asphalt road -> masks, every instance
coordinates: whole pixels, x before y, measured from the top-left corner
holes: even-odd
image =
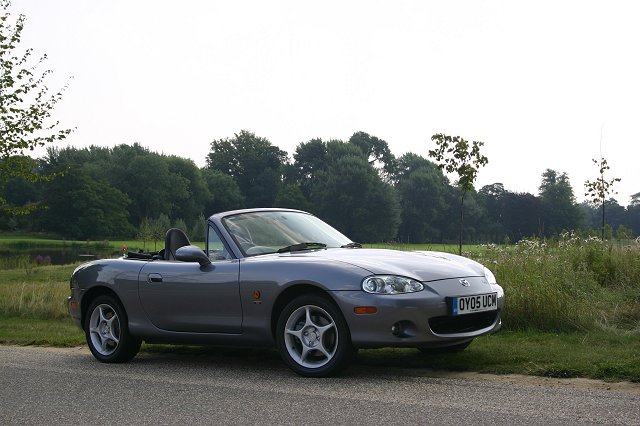
[[[613,424],[640,425],[640,385],[632,384],[621,386],[589,381],[564,381],[514,376],[455,375],[444,377],[436,372],[395,368],[372,367],[356,363],[341,377],[325,379],[308,379],[296,376],[284,366],[273,351],[213,349],[175,353],[141,353],[130,364],[106,365],[95,361],[86,348],[61,349],[0,346],[0,425],[45,424],[330,424],[492,424]]]

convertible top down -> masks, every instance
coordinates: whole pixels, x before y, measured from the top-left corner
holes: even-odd
[[[267,208],[240,210],[215,214],[209,218],[205,251],[193,245],[182,231],[174,228],[167,231],[164,249],[156,253],[131,253],[119,259],[96,260],[79,266],[72,274],[68,309],[76,324],[85,331],[88,345],[93,355],[102,362],[125,362],[134,357],[143,341],[160,343],[277,346],[285,363],[298,374],[316,377],[331,375],[348,365],[354,348],[403,347],[457,351],[466,348],[475,337],[498,330],[501,326],[500,314],[504,304],[504,293],[489,270],[473,260],[447,253],[363,248],[311,214],[296,210]]]

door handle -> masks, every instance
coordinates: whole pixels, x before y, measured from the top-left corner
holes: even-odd
[[[161,274],[155,273],[149,273],[147,279],[148,283],[160,283],[163,281],[162,276]]]

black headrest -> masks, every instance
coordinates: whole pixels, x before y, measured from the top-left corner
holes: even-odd
[[[177,228],[172,228],[167,231],[165,238],[165,243],[164,260],[175,260],[175,253],[178,248],[189,245],[191,244],[186,234],[181,230]]]

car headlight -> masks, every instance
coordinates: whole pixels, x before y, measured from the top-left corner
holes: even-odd
[[[401,294],[422,291],[424,288],[423,284],[418,281],[405,277],[390,275],[378,275],[365,278],[362,283],[362,290],[368,293],[375,294]]]
[[[495,276],[488,268],[484,267],[483,266],[484,274],[484,275],[487,280],[489,284],[497,284],[497,282]]]

